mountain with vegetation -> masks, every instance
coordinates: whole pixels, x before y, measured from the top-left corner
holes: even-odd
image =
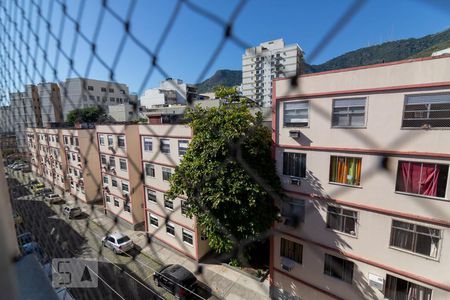
[[[450,28],[444,31],[419,38],[412,38],[387,42],[381,44],[363,48],[343,54],[319,65],[310,65],[305,62],[304,69],[304,73],[311,73],[346,68],[354,67],[415,58],[426,57],[430,56],[433,52],[445,49],[450,47]],[[219,85],[230,86],[240,85],[242,78],[242,71],[238,70],[218,70],[213,76],[199,84],[198,85],[199,93],[212,92],[214,87]]]
[[[242,80],[242,70],[218,70],[214,75],[197,85],[199,93],[212,92],[215,87],[221,85],[229,87],[240,85]]]

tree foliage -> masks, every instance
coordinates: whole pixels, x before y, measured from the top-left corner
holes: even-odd
[[[242,104],[224,105],[218,108],[205,109],[198,106],[188,111],[186,117],[190,120],[190,125],[193,130],[194,135],[186,154],[172,176],[169,197],[174,198],[178,195],[184,194],[188,197],[187,204],[188,215],[195,215],[201,229],[208,238],[210,247],[218,252],[230,252],[234,247],[247,240],[252,239],[266,232],[277,218],[278,212],[269,193],[280,193],[280,183],[275,170],[275,165],[271,155],[271,134],[269,129],[261,124],[262,118],[253,116],[246,105]]]
[[[227,102],[238,102],[240,101],[240,97],[239,92],[238,92],[236,87],[228,87],[224,86],[220,85],[222,86],[216,86],[214,89],[215,97],[221,99],[225,99],[229,101]]]
[[[89,107],[85,108],[77,109],[70,111],[67,115],[67,120],[66,120],[70,125],[74,125],[76,122],[85,123],[95,123],[106,117],[104,110],[100,107]]]

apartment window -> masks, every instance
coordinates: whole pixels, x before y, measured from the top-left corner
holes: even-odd
[[[105,201],[109,203],[111,200],[109,195],[105,195]]]
[[[284,218],[284,224],[289,226],[296,227],[297,227],[299,223],[303,223],[305,219],[305,200],[293,199],[289,199],[289,198],[283,201],[282,210],[282,215]]]
[[[163,167],[162,170],[162,176],[164,181],[169,181],[169,180],[171,176],[171,169]]]
[[[146,176],[155,177],[155,168],[153,164],[145,163],[145,172]]]
[[[122,182],[122,190],[124,193],[128,193],[129,191],[129,187],[128,183],[126,183]]]
[[[100,135],[99,138],[99,144],[102,146],[106,145],[105,144],[105,139],[103,135]]]
[[[415,224],[394,220],[393,219],[391,233],[390,246],[400,248],[415,253],[435,258],[437,258],[440,241],[441,237],[441,233],[439,229],[432,228]]]
[[[124,205],[124,211],[129,212],[131,212],[131,207],[129,202],[126,202]]]
[[[360,185],[361,171],[361,164],[362,160],[361,158],[347,157],[331,156],[330,163],[330,182],[352,185],[358,186]]]
[[[329,276],[336,278],[351,284],[352,283],[354,264],[353,262],[346,260],[327,254],[325,254],[324,273]]]
[[[81,162],[81,156],[79,155],[77,155],[77,161],[80,162]]]
[[[170,154],[170,140],[168,139],[161,139],[160,142],[160,150],[161,152],[166,154]]]
[[[69,143],[68,137],[66,136],[64,136],[64,145],[68,145]]]
[[[114,198],[114,206],[119,207],[120,204],[119,203],[118,199],[116,198]]]
[[[396,300],[408,299],[421,300],[431,300],[432,290],[430,289],[416,284],[396,277],[388,274],[386,275],[385,296],[384,294],[385,299]]]
[[[113,187],[117,187],[118,185],[117,180],[114,178],[112,178],[111,181],[111,183]]]
[[[193,245],[193,234],[192,232],[187,230],[183,228],[182,229],[182,238],[183,242],[184,242],[190,245]]]
[[[412,95],[406,96],[403,116],[402,127],[409,128],[421,128],[444,127],[450,127],[450,94],[430,94],[426,95]]]
[[[152,150],[153,145],[152,140],[152,138],[143,138],[144,151],[151,152]]]
[[[302,264],[302,259],[303,247],[301,244],[282,238],[281,237],[280,252],[280,256],[283,257],[287,258],[296,262],[300,264]]]
[[[309,101],[298,101],[294,102],[284,102],[284,126],[289,127],[304,127],[308,126],[308,122]]]
[[[103,178],[103,182],[105,185],[109,185],[108,184],[109,181],[107,176],[104,176]]]
[[[157,200],[156,191],[149,189],[147,189],[147,200],[152,202],[156,202]]]
[[[107,137],[108,141],[108,146],[113,146],[114,144],[113,140],[113,136],[112,135],[108,135]]]
[[[363,127],[365,124],[365,116],[366,98],[357,98],[355,99],[336,99],[333,101],[332,124],[333,127]]]
[[[101,87],[101,92],[105,92],[108,90],[104,87]]]
[[[285,175],[297,177],[303,177],[303,179],[306,175],[306,154],[301,153],[285,152],[283,154],[283,175]]]
[[[356,235],[357,213],[356,211],[341,208],[336,206],[328,205],[327,214],[327,227],[335,230],[355,236]]]
[[[119,136],[117,137],[118,141],[118,147],[121,148],[125,148],[125,136]]]
[[[175,229],[173,225],[168,223],[166,225],[166,233],[170,235],[175,236]]]
[[[158,220],[157,216],[150,214],[149,217],[149,222],[151,226],[158,228]]]
[[[121,170],[123,171],[127,171],[127,163],[126,159],[120,158],[119,161],[119,165]]]
[[[94,87],[92,86],[88,86],[88,90],[90,91],[93,91],[94,89]]]
[[[107,160],[105,155],[102,154],[101,157],[101,162],[104,166],[105,165],[107,164]]]
[[[181,156],[185,155],[188,148],[188,141],[186,140],[179,140],[178,143],[178,152],[179,156]]]
[[[71,161],[69,160],[71,160],[71,156],[70,153],[67,153],[67,160]]]
[[[181,202],[181,214],[185,216],[187,215],[188,208],[187,203],[187,201],[183,200]]]
[[[112,93],[114,93],[114,89],[113,88],[109,88],[109,92]]]
[[[72,154],[72,160],[74,161],[78,160],[77,159],[75,155],[76,154]]]
[[[434,197],[445,198],[449,165],[417,162],[399,161],[398,165],[396,185],[396,191]]]
[[[111,168],[115,167],[115,158],[112,156],[110,156],[109,159],[109,164]]]
[[[174,207],[173,200],[167,197],[169,196],[165,195],[164,196],[164,207],[168,209],[173,210]]]

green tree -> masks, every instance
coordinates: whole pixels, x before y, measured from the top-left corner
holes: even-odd
[[[68,123],[73,126],[76,122],[85,123],[95,123],[106,117],[104,110],[100,107],[88,107],[86,108],[77,109],[70,111],[67,115],[67,123]]]
[[[221,85],[220,86],[216,86],[214,89],[215,97],[221,99],[225,99],[229,101],[227,102],[239,102],[240,98],[240,96],[236,88],[237,87],[228,87]]]
[[[224,105],[218,108],[205,109],[198,106],[187,111],[186,117],[190,120],[190,125],[193,130],[194,135],[186,154],[170,180],[171,186],[168,197],[174,198],[178,195],[183,194],[187,195],[187,211],[189,216],[195,215],[203,232],[208,238],[210,247],[218,252],[229,252],[251,240],[258,239],[268,230],[277,218],[278,209],[274,206],[272,196],[280,194],[280,183],[271,154],[271,134],[269,129],[261,124],[262,117],[253,117],[245,103],[240,104]]]

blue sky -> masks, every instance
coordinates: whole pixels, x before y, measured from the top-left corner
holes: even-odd
[[[392,40],[421,36],[441,31],[450,27],[450,6],[445,1],[405,0],[368,0],[362,7],[358,14],[347,24],[311,63],[320,63],[351,50]],[[234,23],[233,34],[248,45],[254,45],[271,39],[284,38],[286,43],[298,43],[308,56],[321,39],[353,2],[345,0],[302,1],[298,0],[249,0],[241,10]],[[223,26],[217,24],[190,9],[186,4],[182,4],[171,31],[166,37],[158,57],[158,63],[166,73],[172,77],[182,79],[190,83],[195,83],[223,36]],[[136,38],[151,51],[155,51],[157,43],[177,3],[175,0],[142,0],[137,2],[131,16],[130,30]],[[140,92],[143,88],[156,87],[165,76],[155,69],[148,80],[143,80],[151,65],[150,57],[128,37],[115,69],[115,80],[129,84],[132,92]],[[115,19],[111,13],[106,12],[98,36],[96,51],[108,66],[113,65],[114,59],[124,34],[123,24]],[[93,39],[101,8],[100,0],[68,0],[68,14],[75,19],[80,12],[81,3],[85,3],[81,15],[81,30],[88,39]],[[91,52],[90,45],[79,39],[73,54],[75,68],[80,74],[91,78],[108,80],[109,71],[99,60],[94,59],[89,72],[85,73]],[[241,69],[241,56],[245,50],[241,46],[228,41],[207,73],[207,78],[218,69]],[[192,2],[217,16],[224,21],[228,20],[239,1],[235,0],[193,0]],[[44,16],[50,20],[53,31],[57,36],[61,28],[61,5],[56,1],[52,5],[48,0],[44,0],[41,7]],[[48,57],[52,65],[56,66],[58,79],[77,76],[68,72],[68,62],[62,55],[56,62],[56,43],[50,38],[48,44]],[[71,53],[75,27],[66,17],[62,36],[61,46],[66,53]],[[126,18],[130,2],[125,0],[108,1],[112,10],[122,18]],[[40,43],[45,44],[47,30],[43,23],[36,23],[36,9],[33,9],[33,29],[39,31]],[[39,70],[47,81],[55,81],[53,74],[48,66],[42,68],[42,54],[33,57],[38,61]],[[37,74],[35,82],[39,81]],[[32,65],[27,63],[28,69]]]

